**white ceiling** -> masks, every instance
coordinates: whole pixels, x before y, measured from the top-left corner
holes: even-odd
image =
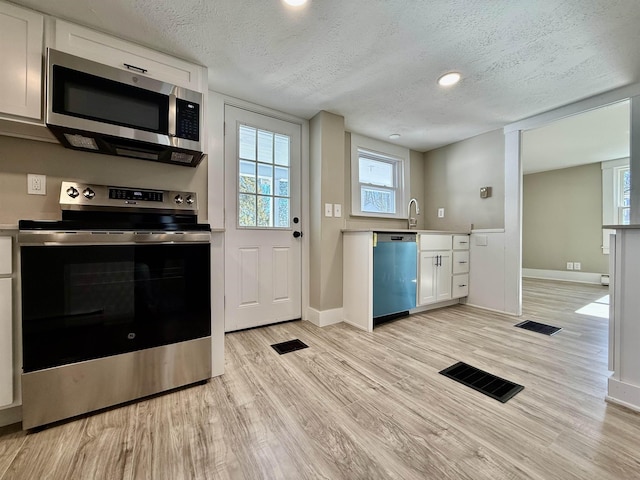
[[[521,152],[523,174],[526,174],[571,167],[585,164],[630,157],[630,105],[628,100],[559,120],[543,127],[523,132]]]
[[[13,0],[19,4],[109,33],[208,66],[210,89],[309,119],[322,109],[344,116],[348,130],[385,140],[392,132],[403,135],[396,143],[422,152],[498,128],[514,121],[609,90],[640,81],[640,1],[636,0],[309,0],[308,6],[294,10],[275,0]],[[459,70],[464,77],[460,84],[447,90],[436,85],[436,78],[450,70]]]

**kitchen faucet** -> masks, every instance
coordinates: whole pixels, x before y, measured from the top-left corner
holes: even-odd
[[[417,220],[415,217],[411,217],[411,205],[415,203],[415,212],[416,216],[420,214],[419,207],[417,200],[413,198],[409,201],[408,206],[408,228],[411,229],[417,228]]]

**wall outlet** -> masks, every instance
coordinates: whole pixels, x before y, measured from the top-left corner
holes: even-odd
[[[445,214],[445,212],[444,208],[440,207],[442,208],[438,208],[438,218],[444,218]]]
[[[579,262],[574,262],[573,267],[574,265],[574,270],[578,270],[577,271],[581,270],[581,263]]]
[[[333,207],[334,217],[341,217],[342,215],[341,208],[341,204],[334,204]]]
[[[567,262],[566,267],[567,270],[574,270],[574,263],[572,262]]]
[[[333,215],[333,205],[330,203],[325,203],[325,207],[324,212],[325,217],[332,217]]]
[[[46,176],[37,174],[27,174],[27,193],[37,195],[46,195]]]

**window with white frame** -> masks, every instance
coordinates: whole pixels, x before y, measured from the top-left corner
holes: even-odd
[[[631,176],[629,160],[627,157],[622,159],[607,161],[601,163],[602,173],[602,199],[603,225],[609,225],[630,224],[630,184]],[[610,235],[615,230],[603,229],[603,239],[602,246],[603,254],[609,254],[610,242]]]
[[[614,169],[615,173],[616,204],[617,216],[617,223],[621,225],[628,225],[630,222],[630,185],[631,177],[630,166],[618,167]]]
[[[409,166],[409,149],[352,133],[351,138],[351,181],[352,215],[394,218],[406,218],[404,205],[408,204]]]

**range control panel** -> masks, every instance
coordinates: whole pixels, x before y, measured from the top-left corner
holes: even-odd
[[[62,182],[60,196],[60,205],[63,210],[103,210],[107,211],[111,209],[118,210],[124,208],[134,208],[162,211],[181,211],[187,213],[197,213],[197,197],[195,192],[176,191],[95,185],[84,184],[76,182]]]

